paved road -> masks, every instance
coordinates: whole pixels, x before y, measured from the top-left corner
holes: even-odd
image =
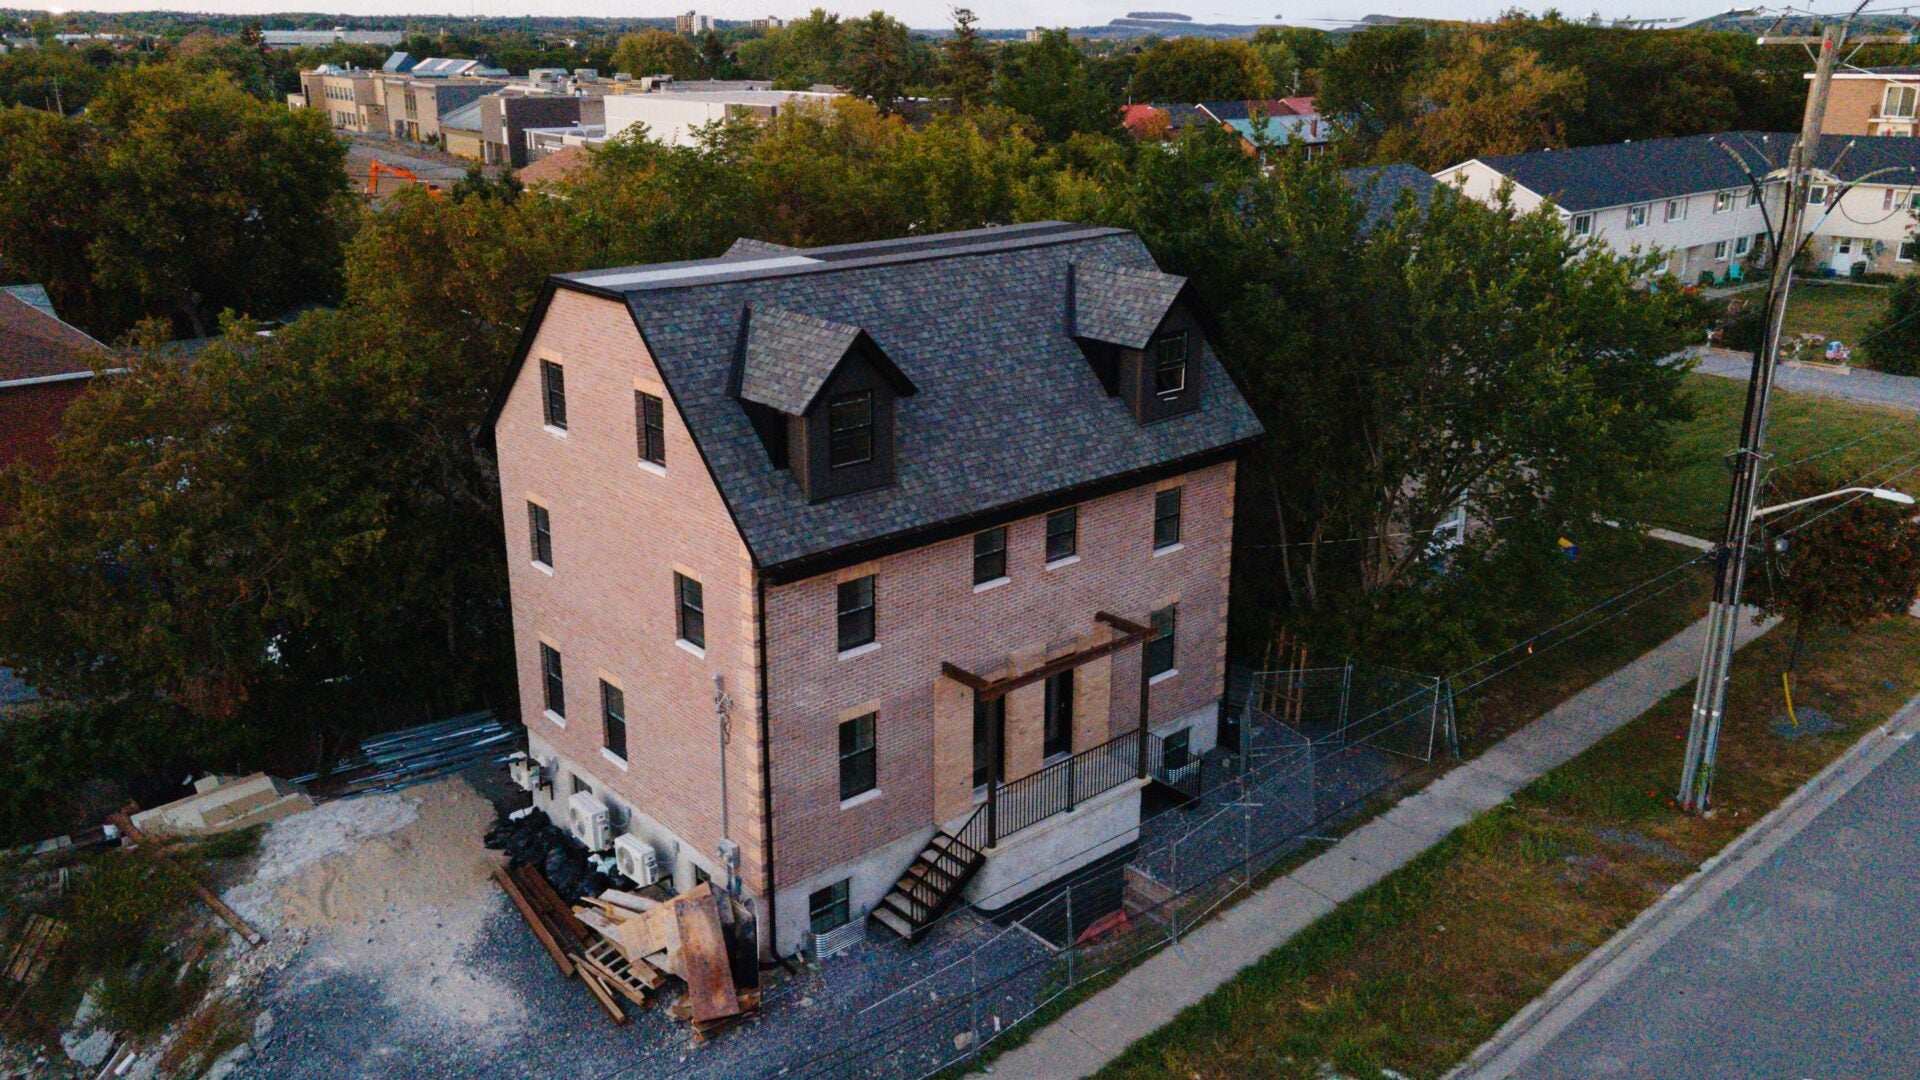
[[[1777,368],[1775,384],[1779,389],[1920,412],[1920,378],[1891,375],[1857,368],[1844,375],[1817,369],[1783,366]],[[1708,349],[1700,354],[1699,373],[1746,381],[1751,373],[1751,355]]]
[[[1920,772],[1920,740],[1909,740],[1857,784],[1824,807],[1831,794],[1815,799],[1815,817],[1662,944],[1519,1067],[1496,1075],[1564,1080],[1592,1077],[1907,1078],[1920,1075],[1920,938],[1913,930],[1920,913]]]

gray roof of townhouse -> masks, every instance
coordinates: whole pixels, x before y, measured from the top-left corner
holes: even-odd
[[[1750,171],[1760,177],[1784,166],[1794,135],[1735,130],[1729,132],[1487,157],[1478,159],[1535,193],[1552,198],[1563,210],[1582,211],[1645,202],[1709,191],[1748,188]],[[1920,140],[1896,136],[1826,136],[1819,142],[1814,165],[1848,183],[1866,178],[1897,184],[1912,183],[1920,174]]]
[[[1228,457],[1262,434],[1262,427],[1209,346],[1203,350],[1197,382],[1203,396],[1196,411],[1143,426],[1119,398],[1108,395],[1074,337],[1069,310],[1069,277],[1087,275],[1145,278],[1170,303],[1174,295],[1139,237],[1125,230],[1047,222],[806,250],[747,241],[719,259],[558,275],[549,286],[623,299],[758,565],[791,573],[882,547],[931,542],[996,513],[1011,517]],[[733,388],[744,330],[771,309],[863,332],[918,392],[897,402],[897,483],[809,504],[787,469],[777,469]],[[537,312],[493,407],[495,417],[537,331]],[[789,402],[806,395],[782,385]]]
[[[1432,176],[1415,166],[1405,163],[1380,166],[1359,167],[1342,170],[1343,178],[1365,208],[1364,228],[1369,232],[1394,214],[1403,194],[1410,193],[1416,204],[1423,209],[1429,205],[1438,183]]]
[[[865,335],[861,327],[838,323],[778,308],[750,305],[747,311],[738,393],[741,398],[799,417],[810,410],[845,357]],[[903,379],[895,379],[901,394],[913,394],[912,385]]]
[[[482,127],[482,98],[476,98],[442,115],[438,123],[442,129],[451,128],[458,130],[479,132]]]
[[[1132,266],[1076,263],[1073,269],[1071,332],[1076,336],[1136,349],[1144,348],[1177,297],[1186,286],[1187,278]]]
[[[1736,153],[1758,173],[1784,160],[1791,136],[1758,132],[1729,132],[1482,157],[1478,160],[1536,194],[1553,199],[1563,210],[1584,211],[1710,191],[1748,187],[1748,177]]]

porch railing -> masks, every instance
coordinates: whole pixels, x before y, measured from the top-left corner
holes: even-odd
[[[1013,782],[995,786],[990,795],[993,843],[999,841],[1052,816],[1074,809],[1078,805],[1135,778],[1138,772],[1138,732],[1129,732],[1099,745],[1053,763]]]

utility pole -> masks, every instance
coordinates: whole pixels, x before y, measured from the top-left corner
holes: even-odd
[[[1714,553],[1715,581],[1706,639],[1699,666],[1678,800],[1683,809],[1698,813],[1708,808],[1744,579],[1747,572],[1755,510],[1765,476],[1767,420],[1794,259],[1799,252],[1814,159],[1819,144],[1830,87],[1841,49],[1848,44],[1853,15],[1826,26],[1820,37],[1760,37],[1759,45],[1819,45],[1800,136],[1791,148],[1786,168],[1786,196],[1769,280],[1763,338],[1754,356],[1721,543]],[[1913,43],[1912,35],[1877,35],[1850,39],[1855,43]]]

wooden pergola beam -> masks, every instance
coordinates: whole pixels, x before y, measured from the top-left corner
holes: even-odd
[[[1103,611],[1096,613],[1095,620],[1115,628],[1120,633],[1108,641],[1062,656],[1028,672],[996,680],[988,680],[951,663],[942,662],[942,674],[970,688],[980,700],[993,700],[1024,687],[1143,642],[1153,635],[1153,629]]]

